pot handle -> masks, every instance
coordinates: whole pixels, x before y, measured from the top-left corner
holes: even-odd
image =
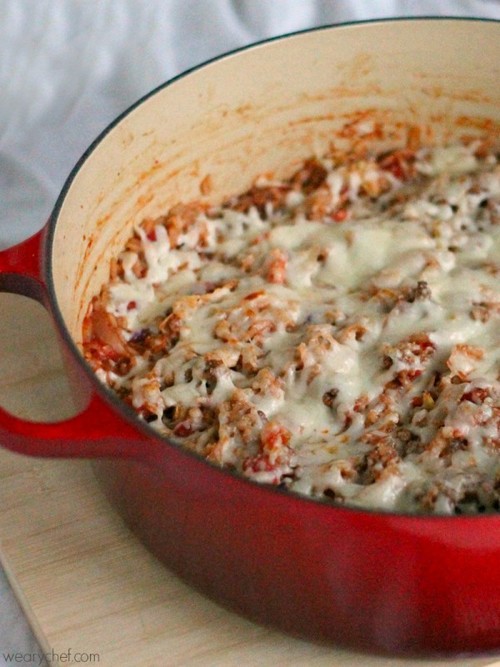
[[[122,458],[145,458],[145,453],[151,453],[151,439],[126,421],[115,414],[95,392],[90,391],[89,401],[81,413],[63,421],[52,423],[34,422],[17,417],[0,407],[0,443],[5,447],[19,453],[35,456],[97,458],[107,457]],[[17,245],[0,252],[0,292],[9,292],[33,298],[48,308],[49,301],[46,286],[42,278],[42,254],[46,229],[42,228],[38,233]]]

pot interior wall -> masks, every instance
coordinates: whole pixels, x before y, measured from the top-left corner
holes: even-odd
[[[222,59],[181,78],[152,95],[111,129],[83,162],[59,203],[50,261],[58,306],[72,338],[80,343],[82,322],[89,301],[107,279],[110,261],[131,234],[134,223],[166,212],[173,204],[202,198],[216,204],[230,194],[247,189],[258,174],[270,171],[282,176],[297,161],[311,154],[324,152],[332,142],[346,145],[370,131],[374,121],[381,132],[374,140],[380,148],[405,144],[408,125],[422,125],[424,142],[462,135],[498,135],[500,100],[498,87],[500,56],[499,25],[491,22],[456,20],[406,20],[345,26],[319,30],[264,44]]]

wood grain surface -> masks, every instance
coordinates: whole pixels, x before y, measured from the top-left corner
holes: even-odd
[[[499,656],[420,660],[369,656],[301,641],[253,624],[221,608],[187,587],[157,562],[126,528],[108,505],[93,477],[89,464],[83,461],[46,460],[26,458],[0,449],[0,559],[45,652],[81,654],[88,657],[86,664],[98,664],[102,667],[231,667],[237,666],[422,667],[453,665],[464,667],[500,666]],[[39,420],[56,420],[72,414],[72,407],[51,324],[40,306],[19,297],[0,294],[0,404],[21,416]],[[63,664],[83,664],[72,661]]]

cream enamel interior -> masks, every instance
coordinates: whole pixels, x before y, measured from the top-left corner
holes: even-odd
[[[500,120],[500,93],[498,86],[500,63],[500,23],[449,19],[445,20],[411,20],[350,25],[309,32],[256,46],[205,66],[161,89],[132,111],[104,137],[78,171],[65,196],[57,217],[51,260],[56,299],[67,328],[78,344],[88,302],[108,277],[110,259],[119,252],[136,222],[163,214],[171,205],[204,197],[213,203],[248,187],[257,175],[271,171],[283,176],[282,166],[324,151],[340,129],[360,113],[384,123],[385,144],[393,146],[405,142],[406,126],[420,124],[433,129],[427,140],[477,133],[498,135]],[[211,193],[202,196],[200,184],[210,175]]]

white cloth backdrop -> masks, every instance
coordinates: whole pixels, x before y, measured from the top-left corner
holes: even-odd
[[[0,0],[0,248],[9,246],[33,233],[43,225],[69,171],[90,142],[115,116],[148,91],[179,72],[221,53],[270,36],[324,24],[383,17],[421,15],[476,16],[500,19],[500,0]],[[34,652],[38,650],[0,569],[0,667],[7,664],[1,653],[8,651]]]

